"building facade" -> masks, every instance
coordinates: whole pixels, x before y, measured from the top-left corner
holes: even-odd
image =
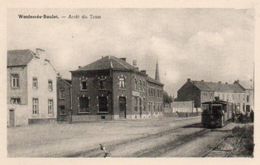
[[[57,81],[57,120],[60,121],[68,121],[70,116],[70,114],[72,107],[72,102],[71,95],[72,89],[71,80],[65,79],[61,78],[63,77],[58,76]]]
[[[113,119],[131,119],[150,118],[150,117],[162,115],[162,110],[163,98],[162,94],[163,88],[163,84],[156,80],[149,77],[144,70],[140,71],[137,67],[126,62],[126,58],[117,58],[113,56],[106,56],[90,64],[71,72],[72,74],[72,121],[84,121],[106,119],[110,120]]]
[[[178,90],[178,95],[176,101],[194,101],[194,107],[199,109],[200,111],[201,105],[204,102],[212,101],[217,97],[221,100],[222,100],[230,102],[235,103],[236,107],[236,109],[242,112],[246,111],[245,110],[246,104],[246,95],[245,90],[238,85],[234,83],[234,84],[223,83],[219,82],[205,82],[204,80],[198,81],[193,81],[187,78],[187,82]]]
[[[57,96],[56,87],[56,72],[49,60],[44,50],[40,49],[36,49],[36,52],[27,49],[25,50],[11,50],[7,52],[7,90],[8,120],[8,126],[24,125],[36,122],[40,122],[51,121],[56,120],[56,114],[57,110],[56,105]]]
[[[246,100],[245,105],[246,107],[246,111],[249,111],[254,110],[254,85],[253,80],[245,81],[241,81],[237,80],[233,83],[236,84],[243,88],[246,94]]]

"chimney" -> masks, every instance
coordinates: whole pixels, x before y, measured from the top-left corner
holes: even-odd
[[[221,81],[218,81],[219,84],[221,84]]]
[[[225,82],[225,84],[228,84],[228,82]]]
[[[126,58],[120,58],[121,60],[126,61]]]
[[[136,67],[137,67],[137,60],[133,60],[133,66]]]
[[[82,66],[78,66],[78,69],[82,68],[80,67]]]
[[[204,82],[204,80],[201,80],[201,82]]]
[[[188,77],[187,82],[191,82],[191,79],[189,78]]]
[[[48,56],[46,54],[45,50],[44,50],[40,48],[37,48],[35,49],[36,57],[41,58],[45,60],[45,59],[49,60]]]
[[[142,70],[139,72],[146,74],[146,70]]]
[[[57,77],[59,78],[63,78],[62,77],[60,73],[57,73]]]

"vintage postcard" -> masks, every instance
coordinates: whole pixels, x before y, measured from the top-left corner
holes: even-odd
[[[243,6],[193,6],[147,7],[143,6],[129,7],[97,7],[84,5],[76,7],[6,7],[6,19],[6,45],[3,69],[5,94],[4,118],[6,137],[6,158],[78,158],[86,160],[97,158],[104,160],[122,158],[209,158],[221,158],[227,160],[237,158],[245,158],[252,162],[256,157],[256,147],[255,130],[257,109],[256,100],[256,45],[256,22],[258,15],[256,6],[253,2]]]

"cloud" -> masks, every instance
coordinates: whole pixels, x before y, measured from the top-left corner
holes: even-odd
[[[44,48],[50,55],[54,64],[57,68],[66,77],[70,77],[69,71],[76,69],[80,65],[86,65],[106,55],[114,55],[118,57],[127,57],[127,61],[131,64],[133,59],[137,59],[140,70],[145,68],[150,76],[154,77],[156,59],[159,59],[159,64],[161,76],[161,80],[165,85],[165,89],[172,92],[176,92],[186,80],[189,77],[193,79],[202,79],[210,81],[231,81],[241,77],[246,78],[252,75],[254,56],[254,19],[252,9],[139,9],[73,9],[63,10],[59,9],[55,10],[30,10],[12,9],[8,14],[8,36],[7,43],[8,49],[23,49],[28,48],[33,49],[37,47]],[[39,20],[20,20],[16,18],[17,13],[39,13],[78,14],[94,14],[101,15],[103,19],[94,21],[86,20],[65,20],[61,21]]]
[[[210,32],[200,31],[198,32],[189,39],[190,44],[198,44],[198,46],[211,47],[216,47],[223,46],[224,42],[224,39],[222,35],[218,32]]]

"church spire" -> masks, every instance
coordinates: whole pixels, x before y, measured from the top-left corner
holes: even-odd
[[[159,81],[160,82],[159,70],[158,61],[157,59],[156,64],[155,76],[155,80]]]

